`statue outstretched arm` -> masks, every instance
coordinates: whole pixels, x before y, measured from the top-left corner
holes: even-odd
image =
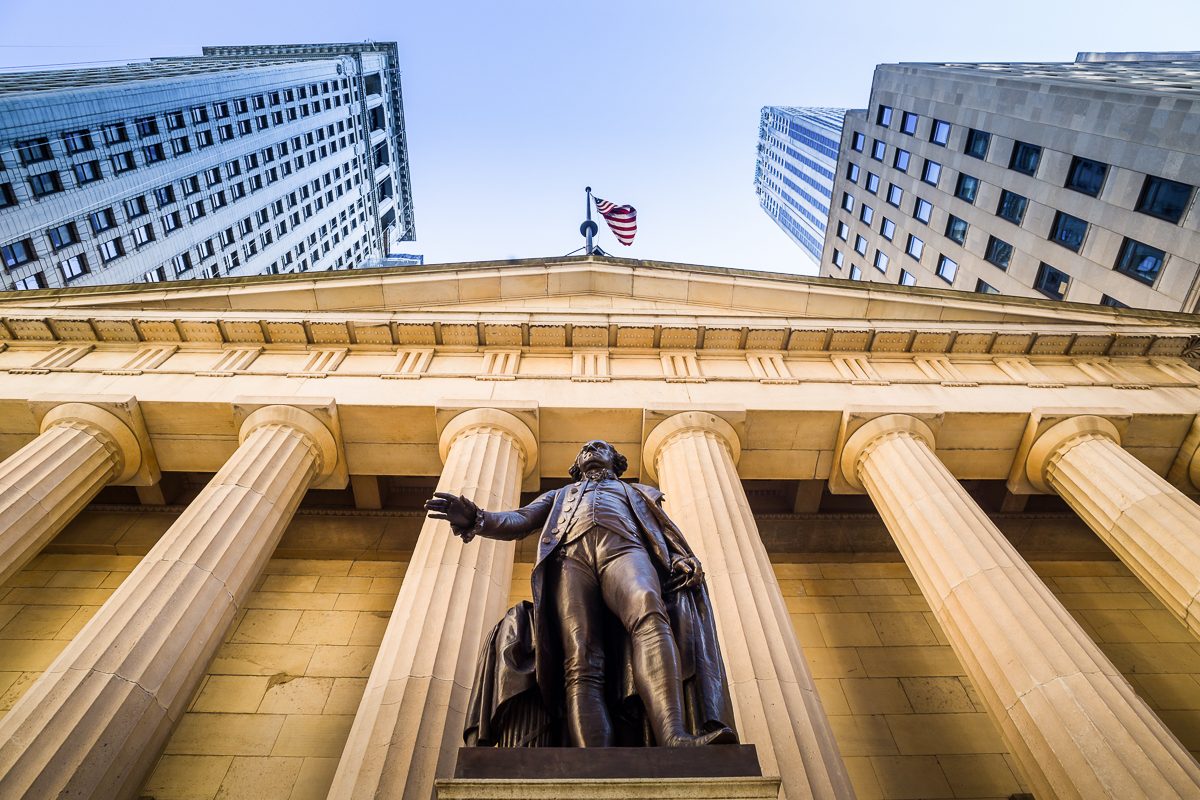
[[[491,512],[481,509],[469,499],[462,496],[444,492],[435,492],[433,497],[424,504],[430,518],[446,520],[450,523],[453,533],[468,542],[477,535],[497,540],[513,540],[522,538],[539,529],[544,525],[554,503],[554,492],[547,492],[528,505],[512,511]]]

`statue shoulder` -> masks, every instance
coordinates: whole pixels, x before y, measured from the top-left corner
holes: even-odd
[[[664,497],[664,493],[656,487],[638,483],[632,483],[629,485],[653,503],[660,504]]]

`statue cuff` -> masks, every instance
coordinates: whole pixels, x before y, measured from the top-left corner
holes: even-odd
[[[482,509],[477,508],[474,522],[462,535],[465,542],[469,542],[474,538],[481,533],[484,526],[486,512]]]

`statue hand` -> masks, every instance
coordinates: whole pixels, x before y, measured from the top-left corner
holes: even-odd
[[[666,591],[673,592],[701,585],[704,580],[704,574],[699,560],[693,556],[682,556],[674,559],[671,565],[671,572],[666,587]]]
[[[435,492],[433,497],[424,504],[425,509],[429,512],[429,518],[449,521],[455,535],[464,536],[475,524],[479,509],[472,501],[460,495],[442,492]]]

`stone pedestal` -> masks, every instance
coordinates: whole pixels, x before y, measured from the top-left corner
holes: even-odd
[[[1026,476],[1039,490],[1057,492],[1120,559],[1194,634],[1200,636],[1200,507],[1189,498],[1120,446],[1120,436],[1115,426],[1101,416],[1083,415],[1062,421],[1042,434],[1032,446],[1026,463]],[[1193,459],[1192,470],[1195,475],[1200,462]]]
[[[705,412],[685,412],[668,418],[652,431],[646,442],[643,462],[666,495],[665,507],[701,561],[711,596],[741,741],[756,745],[764,773],[781,776],[784,793],[791,798],[846,798],[855,796],[800,647],[767,553],[762,542],[735,466],[741,448],[735,430],[721,418]]]
[[[780,779],[764,777],[738,777],[730,778],[612,779],[508,780],[462,779],[440,780],[436,782],[436,800],[776,800],[780,795]]]
[[[235,453],[98,612],[0,722],[0,797],[33,800],[55,797],[126,798],[135,796],[202,678],[237,609],[261,571],[309,485],[336,467],[337,449],[330,431],[312,415],[289,406],[267,406],[251,414],[241,427],[241,443]]]
[[[848,437],[841,456],[842,478],[870,495],[932,610],[1038,798],[1180,798],[1200,796],[1200,766],[1141,699],[933,453],[934,434],[924,422],[907,415],[887,415],[869,421]]]
[[[141,464],[141,448],[133,431],[115,415],[99,407],[82,403],[64,403],[51,410],[43,420],[41,434],[0,464],[0,583],[4,583],[38,553],[107,483],[124,480],[135,473]]]
[[[466,545],[442,521],[425,520],[331,788],[329,800],[384,797],[429,800],[436,778],[449,778],[462,737],[465,712],[482,637],[504,613],[510,589],[514,544],[479,538]],[[521,479],[534,465],[537,455],[536,442],[529,428],[512,414],[492,409],[474,409],[455,416],[441,433],[441,450],[445,465],[436,490],[463,494],[485,509],[506,510],[519,506]]]

